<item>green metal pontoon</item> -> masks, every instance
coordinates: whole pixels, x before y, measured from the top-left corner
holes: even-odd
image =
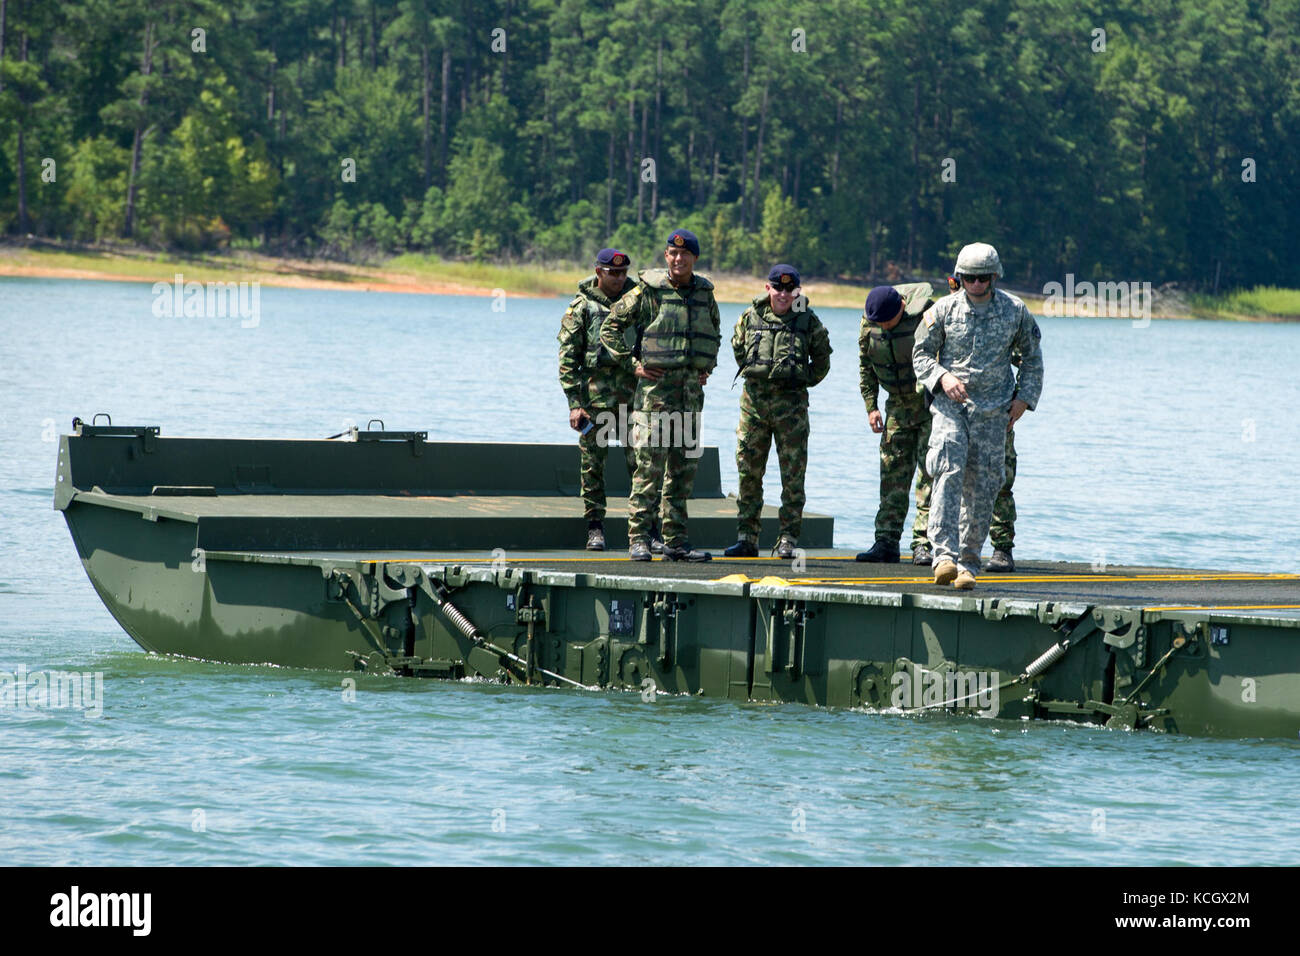
[[[1300,575],[1026,563],[1013,575],[984,574],[973,593],[934,586],[925,567],[858,564],[832,548],[833,519],[807,514],[796,561],[757,558],[699,564],[630,562],[625,558],[627,474],[619,454],[609,456],[606,554],[564,550],[583,530],[576,445],[428,442],[424,432],[359,431],[352,441],[164,438],[157,427],[84,425],[60,439],[54,507],[63,512],[87,575],[106,606],[133,639],[148,651],[223,662],[660,692],[901,712],[945,711],[1006,718],[1061,719],[1207,736],[1296,738],[1300,730]],[[700,547],[724,545],[735,538],[736,502],[722,493],[717,448],[706,448],[690,505],[690,538]],[[763,539],[776,537],[776,509],[764,508]]]

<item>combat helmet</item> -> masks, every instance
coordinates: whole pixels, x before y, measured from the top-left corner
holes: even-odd
[[[965,246],[959,252],[954,271],[954,275],[973,275],[994,274],[999,277],[1003,276],[1003,270],[997,250],[989,244],[976,242]]]

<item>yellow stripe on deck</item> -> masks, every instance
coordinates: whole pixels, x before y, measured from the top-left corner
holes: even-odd
[[[1300,605],[1296,604],[1289,605],[1227,605],[1205,606],[1152,606],[1143,608],[1144,611],[1214,611],[1237,610],[1262,610],[1285,609],[1300,609]]]

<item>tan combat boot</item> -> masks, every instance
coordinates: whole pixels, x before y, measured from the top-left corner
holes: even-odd
[[[958,574],[958,569],[956,564],[949,560],[942,560],[934,569],[934,583],[937,585],[946,585],[954,581]]]
[[[967,570],[961,570],[956,576],[953,585],[955,589],[969,590],[974,588],[976,583],[976,577]]]

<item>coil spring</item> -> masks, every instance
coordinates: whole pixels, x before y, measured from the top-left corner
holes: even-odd
[[[442,609],[460,631],[472,640],[478,641],[479,636],[472,622],[451,602],[444,598],[442,602]]]
[[[1051,647],[1039,657],[1029,664],[1024,673],[1025,678],[1032,678],[1037,676],[1059,660],[1069,648],[1070,640],[1065,640]]]

